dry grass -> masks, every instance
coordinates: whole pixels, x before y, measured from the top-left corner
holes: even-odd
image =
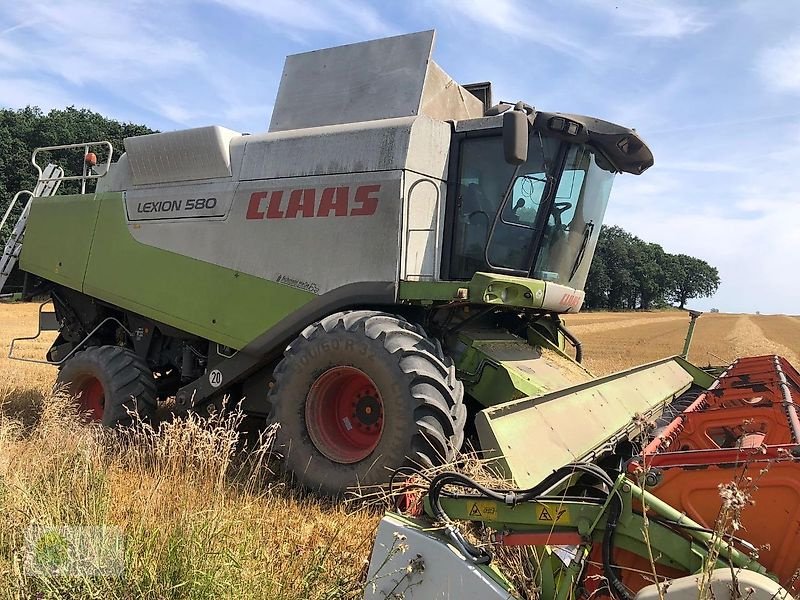
[[[269,471],[264,451],[242,457],[235,452],[235,421],[217,416],[205,422],[196,418],[174,423],[157,432],[144,427],[124,435],[113,435],[99,427],[83,425],[69,398],[49,395],[56,369],[47,366],[16,363],[0,359],[0,591],[3,597],[96,598],[212,598],[327,599],[360,597],[362,568],[370,550],[379,513],[354,507],[331,506],[296,492]],[[35,578],[22,569],[24,532],[31,525],[111,525],[120,528],[126,539],[126,578]],[[11,336],[28,334],[35,325],[35,306],[2,304],[0,308],[0,346],[6,348]]]

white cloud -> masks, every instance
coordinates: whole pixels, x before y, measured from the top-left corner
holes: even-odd
[[[736,173],[741,171],[741,167],[730,162],[702,160],[698,161],[678,160],[659,162],[659,169],[663,171],[696,172],[707,173]]]
[[[22,108],[29,105],[37,106],[45,111],[55,108],[63,108],[71,104],[77,103],[76,97],[59,87],[40,80],[36,80],[14,77],[0,77],[0,106],[15,108]]]
[[[315,2],[306,0],[205,0],[232,10],[251,14],[264,20],[271,24],[292,30],[315,31],[382,36],[390,34],[394,29],[379,14],[375,9],[363,2],[352,0],[322,0]]]
[[[34,2],[23,5],[9,5],[2,9],[16,19],[24,15],[39,22],[35,29],[14,36],[15,44],[8,39],[0,51],[7,56],[25,57],[24,64],[5,65],[48,72],[76,85],[92,82],[107,83],[118,81],[130,82],[184,69],[189,65],[201,65],[204,53],[198,44],[175,35],[168,25],[155,26],[144,16],[150,8],[134,3],[125,8],[115,5],[98,5],[87,11],[85,3],[75,0],[64,0],[55,6]]]
[[[597,8],[607,11],[620,27],[620,33],[633,36],[653,38],[680,38],[700,32],[709,26],[709,22],[705,17],[702,11],[686,4],[674,2],[665,2],[657,0],[617,0],[613,3],[606,0],[591,0],[591,4]]]
[[[121,118],[131,118],[130,114],[155,113],[164,120],[180,126],[191,126],[213,122],[230,115],[237,119],[248,111],[236,110],[241,96],[230,93],[242,85],[242,72],[257,80],[265,78],[258,63],[249,65],[221,44],[211,44],[200,34],[189,5],[179,1],[167,5],[151,0],[135,0],[122,5],[97,5],[86,11],[86,5],[76,0],[62,0],[56,7],[44,2],[0,5],[0,21],[36,22],[35,28],[10,27],[0,38],[0,76],[7,81],[22,81],[16,86],[4,85],[0,93],[0,104],[13,107],[34,104],[47,108],[73,103],[96,109],[110,97],[135,109],[126,115],[109,114]],[[249,85],[248,91],[257,90],[260,84]],[[252,105],[252,98],[246,98],[245,104]],[[164,123],[151,123],[163,129]],[[266,115],[258,121],[265,123]]]
[[[456,2],[438,2],[438,8],[449,13],[457,13],[480,28],[489,27],[512,38],[539,45],[583,61],[601,60],[605,55],[596,44],[591,44],[566,25],[569,20],[555,18],[547,20],[535,11],[527,10],[524,5],[512,0],[460,0]]]
[[[38,23],[40,21],[37,19],[28,19],[11,26],[10,26],[0,31],[0,37],[11,33],[18,30],[30,27]]]
[[[778,45],[767,48],[760,53],[756,62],[756,68],[765,85],[778,92],[800,93],[800,70],[798,66],[800,62],[800,37],[795,37]]]

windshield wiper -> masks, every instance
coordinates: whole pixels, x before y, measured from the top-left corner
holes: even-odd
[[[584,257],[587,245],[593,231],[594,227],[593,221],[589,221],[586,226],[584,233],[582,242],[570,274],[569,280],[571,281],[574,276]]]
[[[545,177],[537,177],[529,174],[525,174],[523,175],[519,175],[518,178],[520,179],[524,179],[531,180],[544,183],[547,183],[548,179]]]

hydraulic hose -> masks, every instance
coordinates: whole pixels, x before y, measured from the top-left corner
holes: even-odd
[[[575,361],[580,364],[582,361],[583,352],[582,349],[582,344],[578,338],[561,322],[559,322],[559,329],[564,336],[570,343],[575,349]]]
[[[434,518],[446,524],[446,533],[460,550],[478,564],[488,564],[492,558],[491,554],[485,550],[474,546],[460,533],[442,507],[440,500],[443,494],[453,496],[443,491],[446,485],[454,485],[473,489],[479,493],[474,498],[487,498],[513,506],[520,503],[535,500],[540,497],[560,481],[576,472],[582,472],[592,476],[611,487],[615,484],[608,475],[599,467],[590,463],[573,463],[555,471],[534,487],[523,490],[498,490],[489,488],[464,475],[454,472],[445,472],[438,475],[431,481],[428,492],[430,503]],[[617,519],[621,510],[621,499],[615,493],[615,501],[618,507]],[[630,600],[630,598],[621,598],[621,600]]]
[[[633,596],[628,591],[617,575],[613,566],[612,561],[614,536],[618,521],[622,508],[622,504],[621,500],[617,494],[613,494],[610,500],[609,511],[602,544],[602,558],[604,574],[609,584],[609,588],[613,596],[619,600],[633,600]]]

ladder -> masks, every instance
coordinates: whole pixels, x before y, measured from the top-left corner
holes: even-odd
[[[20,216],[4,245],[0,263],[0,295],[21,253],[24,234],[33,198],[54,196],[63,181],[80,181],[80,194],[85,194],[87,181],[105,176],[109,171],[113,153],[113,147],[109,141],[98,141],[36,148],[32,153],[31,162],[38,172],[38,181],[32,192],[27,190],[20,191],[13,197],[0,222],[0,235],[13,209],[23,197],[28,197]],[[36,161],[38,153],[76,149],[84,149],[84,158],[81,175],[66,176],[62,167],[52,163],[42,168]],[[89,150],[93,147],[103,148],[105,159],[102,164],[97,164],[97,156]]]
[[[28,197],[23,210],[4,246],[3,252],[0,258],[0,293],[18,260],[22,248],[22,244],[31,204],[33,198],[53,196],[57,191],[64,176],[64,170],[59,166],[51,163],[41,170],[41,175],[33,191],[23,190],[15,194],[4,214],[0,224],[1,233],[13,209],[23,197]]]

